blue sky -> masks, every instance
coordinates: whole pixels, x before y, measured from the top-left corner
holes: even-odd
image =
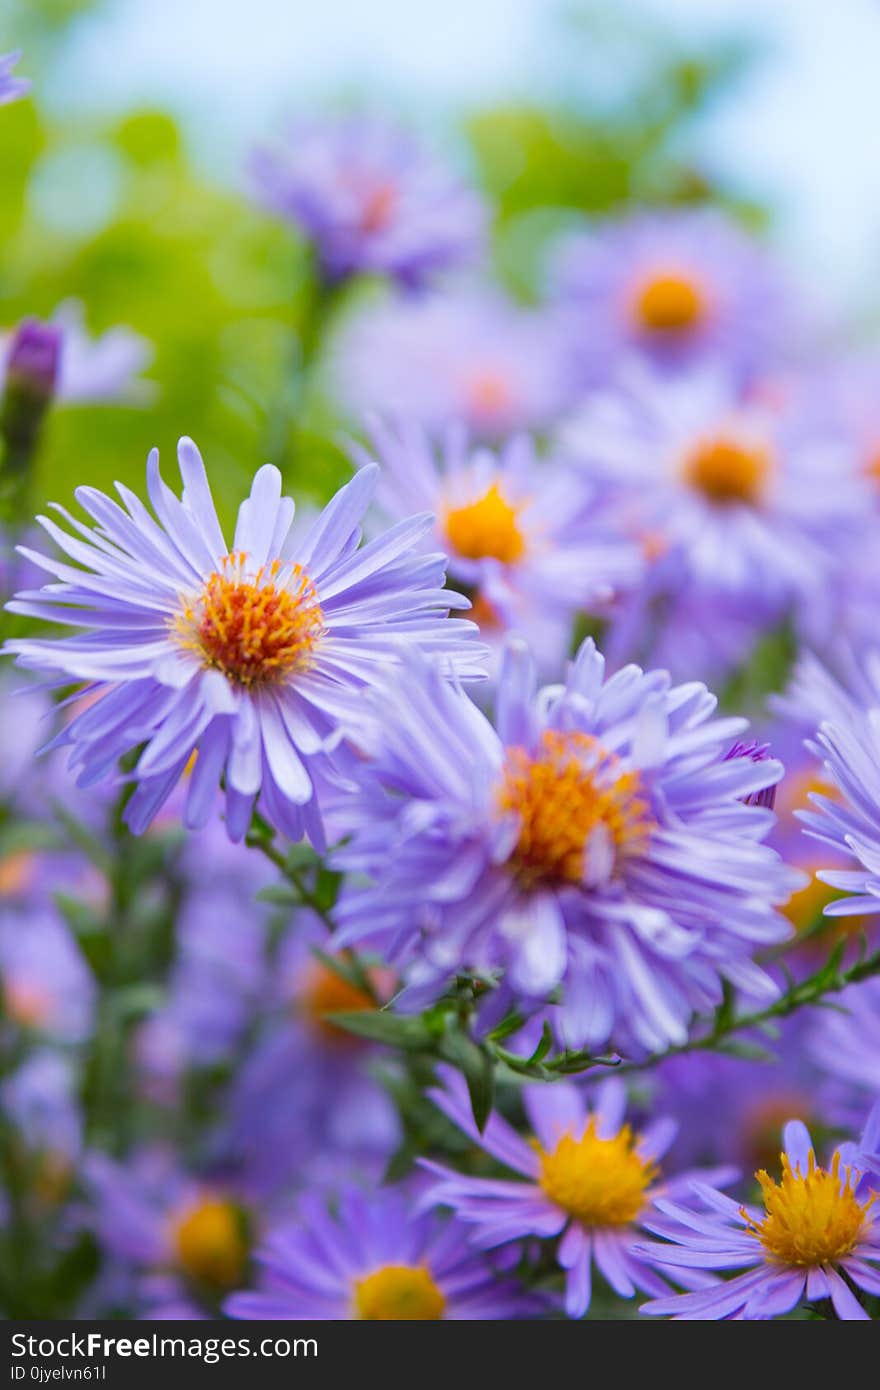
[[[377,91],[431,120],[462,102],[545,91],[554,68],[553,0],[446,0],[433,8],[406,0],[198,0],[111,0],[103,12],[81,23],[60,75],[59,103],[120,109],[145,101],[169,106],[184,120],[201,155],[218,169],[232,170],[251,140],[269,132],[280,113],[351,85]],[[806,274],[833,281],[839,293],[850,297],[873,271],[880,251],[880,159],[875,155],[880,116],[880,0],[646,0],[641,3],[692,32],[751,30],[765,39],[769,52],[749,85],[713,118],[702,143],[714,163],[748,186],[770,191],[781,212],[778,234]]]

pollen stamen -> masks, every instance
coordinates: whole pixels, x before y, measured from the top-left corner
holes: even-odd
[[[314,646],[324,630],[323,617],[315,585],[299,564],[285,565],[277,559],[246,577],[247,555],[243,552],[234,552],[222,558],[220,569],[211,574],[198,598],[185,602],[172,627],[180,644],[199,655],[205,666],[219,670],[233,683],[244,687],[277,682],[290,672],[308,666]]]
[[[545,1150],[535,1143],[541,1159],[540,1186],[551,1201],[587,1227],[623,1226],[633,1222],[643,1208],[647,1190],[656,1179],[659,1171],[655,1163],[637,1152],[635,1138],[629,1125],[625,1125],[612,1138],[602,1138],[597,1133],[597,1120],[592,1116],[580,1140],[569,1133],[564,1135],[553,1150]]]
[[[834,1154],[830,1171],[817,1166],[814,1153],[810,1149],[806,1175],[793,1168],[787,1154],[781,1154],[782,1175],[778,1184],[762,1169],[755,1175],[762,1189],[766,1216],[757,1222],[742,1208],[741,1212],[750,1233],[760,1241],[769,1256],[778,1263],[803,1267],[811,1267],[839,1260],[851,1252],[864,1232],[868,1213],[878,1194],[874,1194],[865,1201],[859,1201],[853,1188],[850,1168],[846,1168],[841,1179],[839,1151]]]
[[[519,838],[508,865],[519,881],[527,888],[539,882],[580,884],[589,874],[588,858],[593,851],[594,868],[599,858],[616,868],[623,856],[641,851],[654,823],[638,772],[624,770],[618,757],[604,749],[598,741],[589,735],[548,730],[542,735],[539,753],[533,756],[518,746],[508,751],[503,780],[497,798],[497,809],[503,814],[514,813],[520,820]],[[611,877],[610,871],[598,876]]]

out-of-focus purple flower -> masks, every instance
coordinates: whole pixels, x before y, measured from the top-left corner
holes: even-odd
[[[712,369],[667,380],[634,366],[617,387],[595,394],[561,432],[560,447],[594,480],[616,493],[621,523],[633,536],[642,536],[655,553],[677,552],[680,584],[711,613],[716,599],[750,606],[756,628],[767,628],[790,616],[797,622],[807,613],[812,632],[831,634],[841,565],[841,534],[855,544],[870,515],[864,479],[855,472],[846,444],[828,430],[817,431],[788,412],[742,396],[725,373]]]
[[[92,1026],[95,992],[94,980],[70,933],[59,917],[47,909],[23,912],[7,910],[0,911],[0,986],[2,990],[4,1019],[18,1028],[26,1029],[44,1037],[67,1043],[80,1042],[88,1036]]]
[[[563,345],[554,321],[544,313],[519,307],[496,293],[468,288],[451,293],[414,300],[401,298],[367,306],[344,327],[334,346],[332,373],[334,392],[357,423],[367,414],[413,419],[436,436],[453,422],[460,422],[478,439],[496,440],[517,430],[541,430],[575,400],[563,354]]]
[[[701,1209],[663,1199],[656,1203],[661,1215],[648,1218],[645,1224],[668,1243],[643,1243],[640,1253],[665,1265],[670,1274],[698,1271],[741,1271],[729,1279],[699,1291],[653,1300],[642,1306],[642,1312],[687,1320],[764,1320],[785,1315],[804,1301],[831,1300],[837,1318],[849,1320],[870,1319],[853,1289],[880,1294],[880,1232],[871,1195],[862,1185],[862,1172],[836,1151],[828,1168],[818,1167],[807,1128],[798,1120],[785,1125],[781,1180],[777,1183],[763,1170],[757,1173],[765,1207],[739,1204],[722,1193],[696,1181],[691,1188]]]
[[[221,878],[213,885],[203,884],[190,889],[175,921],[177,953],[169,981],[169,1001],[164,1008],[151,1014],[137,1034],[137,1056],[142,1078],[154,1098],[176,1098],[178,1084],[185,1070],[217,1064],[229,1058],[265,994],[267,980],[265,954],[266,928],[265,913],[248,898],[251,875],[246,873],[243,889]]]
[[[234,1078],[223,1124],[222,1145],[231,1157],[244,1187],[263,1196],[305,1187],[326,1189],[354,1180],[377,1184],[400,1140],[400,1122],[388,1092],[371,1073],[379,1050],[326,1021],[332,1012],[369,1010],[378,1006],[366,991],[317,958],[312,948],[333,949],[325,928],[311,915],[302,912],[282,944],[275,966],[273,988],[262,1009],[269,1022]],[[370,983],[384,1001],[391,988],[386,972],[370,972]]]
[[[467,600],[444,587],[445,556],[422,554],[417,546],[433,519],[412,517],[359,549],[361,524],[379,469],[363,469],[330,503],[292,550],[286,543],[296,504],[282,493],[281,473],[269,464],[257,471],[248,500],[241,504],[232,549],[223,537],[201,457],[192,440],[182,439],[177,452],[185,490],[180,500],[161,479],[157,450],[148,458],[148,491],[158,522],[131,491],[119,484],[123,507],[92,487],[78,488],[76,498],[99,526],[90,531],[58,509],[76,535],[41,517],[45,531],[79,567],[24,549],[24,553],[61,582],[18,595],[10,610],[86,630],[63,639],[19,639],[8,644],[22,666],[90,683],[94,703],[66,726],[54,745],[68,746],[82,786],[116,775],[119,757],[143,743],[125,819],[137,834],[147,828],[198,750],[188,783],[185,819],[195,829],[211,818],[221,777],[225,780],[227,826],[231,839],[243,838],[257,802],[268,819],[292,838],[324,843],[316,784],[333,774],[332,747],[356,720],[364,690],[398,660],[401,640],[445,662],[447,671],[468,679],[483,676],[474,624],[448,618],[449,610],[469,607]]]
[[[467,1229],[457,1221],[417,1212],[408,1196],[394,1189],[367,1192],[351,1187],[341,1193],[335,1215],[331,1216],[322,1197],[314,1193],[302,1198],[297,1221],[278,1226],[255,1255],[264,1272],[262,1287],[257,1291],[236,1293],[226,1300],[225,1311],[235,1319],[484,1320],[533,1315],[547,1305],[509,1279],[499,1278],[485,1256],[467,1248]]]
[[[21,54],[19,50],[11,53],[0,56],[0,106],[13,102],[26,94],[31,89],[31,82],[27,79],[14,76],[12,70],[20,60]]]
[[[486,248],[488,214],[482,198],[403,130],[379,118],[360,116],[300,123],[292,127],[284,145],[258,151],[252,164],[257,194],[265,205],[296,225],[316,247],[323,275],[331,281],[362,272],[386,274],[407,287],[417,287],[441,272],[459,268],[480,259]]]
[[[82,1119],[77,1096],[78,1076],[70,1059],[53,1050],[40,1049],[31,1053],[16,1071],[4,1081],[0,1090],[0,1106],[31,1154],[41,1156],[56,1177],[62,1177],[78,1157],[82,1136]]]
[[[184,1173],[168,1150],[156,1148],[139,1152],[123,1164],[99,1153],[88,1154],[83,1169],[91,1210],[90,1219],[102,1249],[123,1268],[146,1278],[166,1275],[163,1285],[148,1295],[156,1301],[168,1299],[173,1284],[215,1297],[240,1284],[247,1268],[251,1236],[247,1227],[254,1213],[246,1211],[236,1191],[221,1181],[200,1178]]]
[[[777,987],[751,957],[757,946],[784,940],[790,928],[774,909],[802,881],[763,842],[773,824],[773,813],[744,799],[783,775],[780,764],[723,757],[746,721],[715,718],[716,699],[701,685],[673,686],[667,673],[627,667],[606,681],[603,659],[589,640],[567,670],[565,683],[537,692],[529,654],[520,642],[511,642],[499,685],[497,732],[463,695],[414,662],[373,708],[373,728],[360,736],[366,754],[359,795],[344,807],[351,840],[336,854],[339,867],[372,879],[364,889],[352,884],[340,901],[337,946],[365,941],[398,967],[414,991],[439,992],[456,971],[503,983],[516,1005],[534,1011],[561,989],[557,1031],[569,1047],[659,1047],[684,1041],[692,1012],[704,1012],[720,1000],[722,978],[754,998],[774,998]]]
[[[428,1203],[451,1207],[459,1219],[474,1227],[473,1244],[483,1249],[533,1237],[560,1238],[556,1257],[566,1279],[565,1310],[570,1317],[581,1318],[590,1307],[593,1264],[620,1297],[631,1298],[638,1291],[664,1293],[668,1285],[657,1275],[657,1261],[635,1255],[634,1248],[656,1198],[682,1190],[696,1174],[683,1174],[669,1182],[661,1180],[659,1162],[675,1135],[675,1122],[656,1117],[638,1137],[624,1121],[627,1094],[622,1082],[613,1077],[593,1088],[588,1102],[585,1090],[567,1082],[523,1087],[522,1098],[535,1139],[525,1139],[496,1113],[491,1116],[482,1134],[474,1124],[464,1083],[459,1074],[444,1068],[445,1088],[428,1092],[442,1111],[485,1151],[519,1175],[515,1181],[467,1176],[425,1159],[420,1163],[440,1179],[426,1193]],[[685,1275],[685,1288],[702,1287],[707,1280]],[[725,1182],[723,1170],[704,1174],[709,1181]]]
[[[152,386],[139,376],[151,363],[155,352],[150,343],[127,327],[114,327],[95,338],[90,337],[84,322],[84,308],[78,301],[70,300],[61,304],[47,323],[30,320],[13,332],[0,335],[0,390],[16,370],[22,331],[26,327],[29,352],[33,355],[32,345],[35,341],[40,349],[41,379],[48,381],[51,364],[53,395],[60,403],[87,404],[116,402],[138,404],[150,400]]]
[[[772,1167],[778,1156],[780,1129],[788,1119],[797,1118],[809,1124],[827,1124],[819,1068],[807,1056],[804,1043],[809,1024],[800,1013],[784,1023],[780,1036],[772,1041],[761,1034],[749,1035],[747,1041],[759,1046],[764,1056],[749,1057],[699,1051],[669,1059],[654,1070],[651,1088],[651,1113],[656,1109],[678,1121],[678,1134],[669,1154],[674,1168],[695,1163],[730,1163],[749,1172],[761,1167]]]
[[[474,612],[484,637],[515,631],[526,638],[549,627],[562,629],[562,642],[554,646],[562,657],[576,612],[606,606],[621,588],[635,587],[641,570],[641,553],[636,545],[620,536],[604,517],[598,491],[582,481],[574,470],[538,458],[530,437],[517,435],[498,449],[472,448],[462,427],[449,426],[436,449],[420,426],[401,424],[395,427],[374,423],[370,450],[354,445],[355,461],[363,468],[375,454],[382,467],[376,501],[392,522],[427,510],[435,514],[435,528],[425,542],[448,553],[450,577],[475,595]]]
[[[658,366],[681,368],[709,355],[722,355],[739,373],[751,373],[779,355],[793,321],[793,296],[782,274],[763,248],[716,209],[700,209],[639,215],[568,239],[558,248],[551,274],[555,294],[569,322],[573,350],[585,381],[606,380],[622,357],[634,352],[649,355]]]
[[[817,1066],[824,1072],[832,1086],[832,1104],[835,1115],[844,1116],[850,1123],[859,1122],[866,1106],[880,1093],[880,979],[872,978],[850,986],[835,998],[836,1009],[819,1011],[810,1021],[805,1038],[805,1048]],[[853,1102],[853,1089],[861,1099],[861,1106]]]

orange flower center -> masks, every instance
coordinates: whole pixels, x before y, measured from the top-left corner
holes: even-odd
[[[484,495],[475,501],[447,511],[444,520],[445,532],[451,548],[461,556],[470,559],[495,559],[505,564],[514,564],[524,555],[525,539],[519,525],[519,511],[502,493],[499,484],[495,481]]]
[[[705,319],[708,307],[704,291],[693,279],[683,273],[666,272],[652,276],[641,283],[634,296],[633,311],[638,325],[649,332],[671,336],[689,331]]]
[[[220,570],[211,574],[198,598],[186,602],[172,625],[176,637],[182,646],[197,653],[205,666],[219,670],[233,683],[244,687],[278,682],[293,670],[307,668],[314,647],[324,631],[323,616],[315,586],[299,565],[286,566],[276,559],[268,568],[261,567],[252,577],[245,577],[247,556],[242,552],[235,552],[223,558]]]
[[[508,865],[523,885],[583,883],[594,864],[602,877],[608,877],[621,856],[642,850],[653,823],[638,773],[623,770],[619,759],[586,734],[544,731],[538,755],[532,756],[521,748],[510,748],[497,800],[498,811],[517,815],[520,825],[519,837]]]
[[[376,183],[366,190],[362,204],[359,221],[360,230],[367,234],[378,233],[386,229],[392,219],[398,200],[398,188],[391,180],[383,180]]]
[[[364,1012],[376,1010],[377,1004],[367,991],[328,966],[316,961],[307,972],[305,987],[299,997],[299,1004],[309,1021],[320,1035],[336,1044],[360,1046],[361,1040],[333,1023],[327,1016],[339,1012]]]
[[[738,503],[754,506],[761,502],[772,461],[766,449],[744,444],[734,439],[722,436],[703,440],[694,446],[685,459],[683,473],[684,481],[714,504],[724,506]]]

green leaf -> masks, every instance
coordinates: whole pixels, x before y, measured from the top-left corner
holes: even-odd
[[[463,1032],[456,1030],[450,1032],[442,1039],[438,1049],[441,1056],[462,1072],[467,1083],[474,1119],[479,1131],[483,1131],[493,1108],[495,1091],[495,1067],[493,1058],[487,1049],[477,1044]]]
[[[334,1012],[326,1015],[325,1021],[346,1031],[369,1040],[407,1051],[429,1049],[434,1043],[433,1035],[421,1017],[402,1015],[383,1010],[371,1010]]]

